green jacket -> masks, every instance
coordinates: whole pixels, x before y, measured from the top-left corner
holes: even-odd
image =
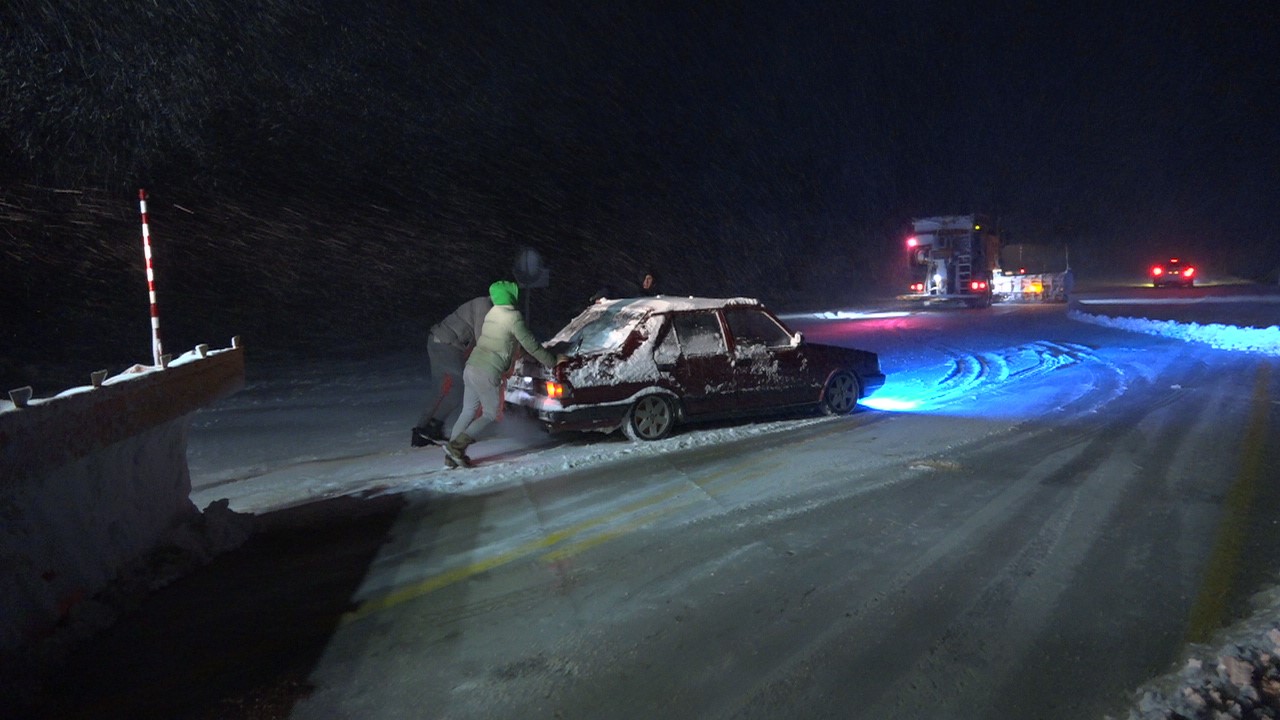
[[[551,367],[556,364],[557,357],[542,346],[525,323],[521,314],[514,306],[498,304],[487,312],[475,347],[467,361],[466,366],[483,368],[496,379],[506,374],[510,367],[518,344],[545,366]]]

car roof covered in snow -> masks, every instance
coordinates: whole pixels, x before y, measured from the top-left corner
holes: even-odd
[[[712,298],[687,296],[669,296],[661,295],[652,297],[610,299],[599,301],[603,304],[620,308],[625,306],[628,310],[637,311],[663,312],[697,310],[711,310],[734,305],[762,305],[758,299],[744,297],[724,298]]]

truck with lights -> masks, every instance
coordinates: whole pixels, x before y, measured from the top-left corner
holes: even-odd
[[[958,302],[975,308],[988,307],[992,301],[992,277],[999,264],[1000,238],[989,218],[979,214],[914,218],[911,222],[911,232],[906,242],[911,270],[910,290],[903,298],[923,301]]]

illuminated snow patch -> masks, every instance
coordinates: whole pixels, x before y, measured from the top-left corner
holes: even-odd
[[[1068,316],[1075,320],[1136,332],[1207,344],[1218,349],[1257,352],[1280,357],[1280,325],[1263,329],[1217,324],[1202,325],[1194,323],[1181,323],[1173,321],[1152,320],[1128,317],[1112,317],[1071,311]]]
[[[892,397],[871,396],[861,400],[860,404],[865,407],[876,410],[896,412],[906,412],[914,410],[920,405],[919,401]]]

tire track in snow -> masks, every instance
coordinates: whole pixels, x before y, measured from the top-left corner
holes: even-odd
[[[950,358],[946,372],[935,383],[935,387],[921,399],[922,404],[933,406],[945,405],[1000,389],[1014,381],[1024,381],[1043,377],[1057,370],[1077,364],[1101,362],[1091,349],[1081,345],[1038,341],[992,352],[970,353],[944,347],[939,349]]]

